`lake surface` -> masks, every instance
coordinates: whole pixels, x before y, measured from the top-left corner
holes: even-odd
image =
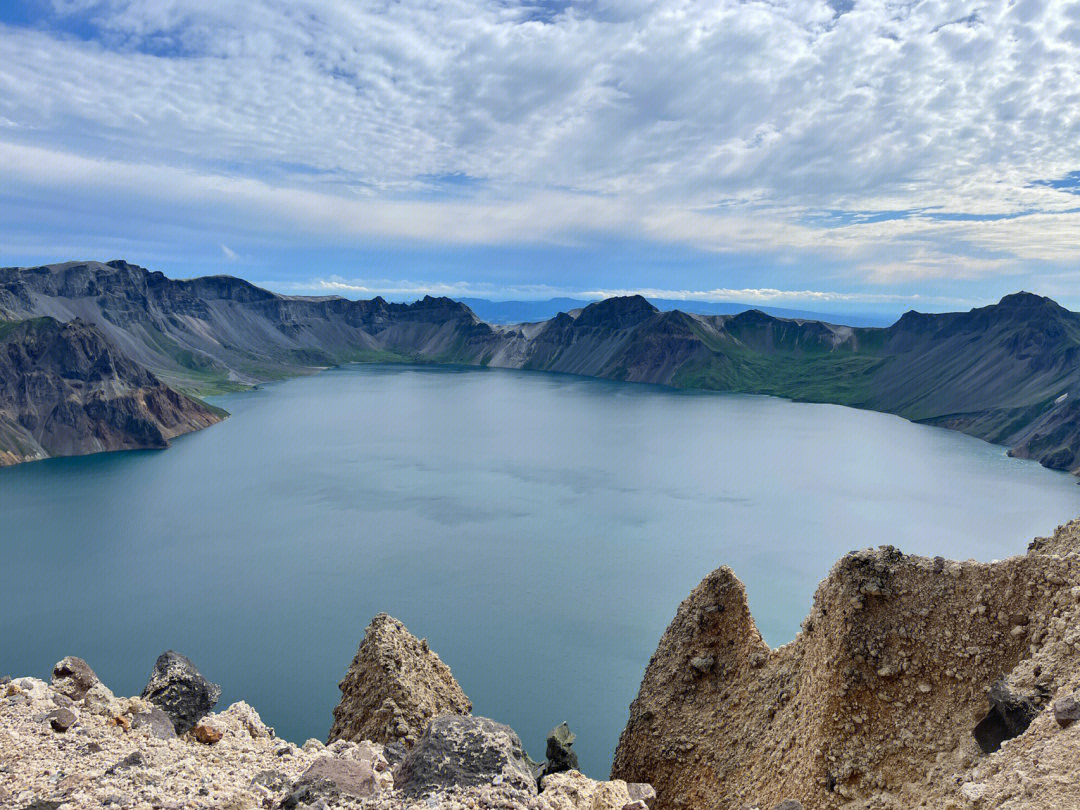
[[[173,449],[51,460],[0,470],[0,674],[48,676],[53,663],[68,653],[84,657],[117,694],[138,694],[158,653],[170,647],[185,653],[224,690],[221,705],[247,699],[287,739],[325,738],[344,673],[372,615],[383,610],[401,619],[447,661],[479,713],[513,725],[534,758],[542,758],[546,731],[566,719],[576,731],[583,770],[603,779],[648,659],[681,600],[711,569],[729,564],[748,586],[751,606],[767,642],[776,645],[793,639],[819,581],[837,557],[855,548],[891,543],[909,552],[989,560],[1024,551],[1029,540],[1080,514],[1080,489],[1072,478],[1005,455],[1003,448],[881,414],[767,398],[691,392],[528,372],[397,366],[352,366],[212,400],[234,414],[225,423],[176,441]]]

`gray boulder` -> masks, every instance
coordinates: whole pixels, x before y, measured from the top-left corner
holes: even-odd
[[[189,730],[216,705],[221,693],[220,687],[207,681],[189,659],[171,649],[158,657],[149,680],[141,696],[161,709],[171,720],[177,734],[183,734]]]
[[[579,770],[579,764],[577,754],[572,750],[572,746],[576,739],[576,735],[570,730],[567,723],[563,722],[549,733],[546,743],[546,755],[547,761],[541,774],[545,776],[570,770]]]
[[[74,701],[80,701],[92,687],[100,682],[95,673],[83,659],[73,656],[69,656],[64,658],[55,665],[52,673],[51,684],[56,691]]]
[[[177,735],[172,719],[162,710],[155,707],[148,711],[136,713],[133,717],[131,723],[133,729],[145,729],[150,736],[159,739],[174,739]]]
[[[646,807],[650,808],[655,804],[657,795],[655,790],[650,783],[628,783],[627,786],[628,793],[632,802],[642,802]]]
[[[395,786],[406,798],[418,798],[450,788],[486,785],[502,785],[536,796],[537,786],[518,735],[509,727],[486,718],[468,716],[444,715],[434,719],[417,743],[404,759],[395,775]]]

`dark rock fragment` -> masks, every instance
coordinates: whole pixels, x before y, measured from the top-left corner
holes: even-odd
[[[159,707],[171,720],[177,735],[188,731],[215,706],[220,696],[220,687],[207,681],[189,659],[171,649],[158,657],[149,680],[141,696]]]
[[[546,756],[547,760],[541,775],[545,776],[570,770],[579,770],[578,755],[571,749],[577,737],[569,728],[568,723],[564,722],[552,729],[546,740]]]
[[[68,731],[77,719],[77,715],[71,709],[65,708],[60,708],[48,713],[46,717],[54,731],[61,733]]]
[[[992,685],[989,692],[990,711],[975,727],[973,734],[981,750],[985,753],[992,753],[998,750],[1004,741],[1018,736],[1024,732],[1037,714],[1037,710],[1029,698],[1013,693],[1002,679]]]
[[[1080,703],[1075,696],[1068,696],[1054,701],[1053,706],[1054,718],[1061,727],[1067,727],[1077,720],[1080,720]]]
[[[106,774],[111,775],[115,774],[119,771],[131,768],[142,767],[146,765],[147,761],[141,752],[135,751],[122,759],[106,770]]]
[[[395,767],[405,758],[407,751],[404,745],[399,742],[385,744],[383,753],[386,760],[391,767]]]

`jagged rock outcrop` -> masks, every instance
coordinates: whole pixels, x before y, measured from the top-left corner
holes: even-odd
[[[383,613],[373,619],[345,676],[339,685],[343,697],[334,711],[334,722],[327,740],[369,740],[385,744],[403,743],[407,748],[413,746],[434,718],[444,715],[468,715],[472,709],[472,704],[454,678],[449,668],[428,646],[427,642],[412,635],[401,622]]]
[[[853,553],[839,561],[817,590],[813,607],[795,641],[772,651],[763,642],[750,615],[742,585],[726,567],[708,576],[679,608],[647,670],[614,759],[612,778],[653,782],[661,808],[772,806],[790,798],[810,808],[1014,807],[1041,808],[1080,806],[1074,763],[1065,766],[1064,752],[1078,753],[1080,742],[1061,733],[1048,703],[1053,696],[1075,693],[1080,675],[1080,521],[1033,543],[1027,555],[988,564],[907,556],[889,547]],[[990,706],[1034,712],[1029,724],[1009,722],[1000,751],[987,755],[980,750],[973,733]],[[1047,747],[1062,770],[1048,770]]]
[[[49,317],[13,322],[0,321],[0,466],[41,458],[126,449],[167,448],[170,438],[220,422],[221,413],[164,385],[155,376],[119,352],[97,329],[78,319],[63,324]]]
[[[577,737],[570,729],[567,723],[563,722],[551,731],[546,740],[546,761],[543,765],[542,775],[546,776],[571,770],[579,770],[579,763],[577,753],[571,749]]]

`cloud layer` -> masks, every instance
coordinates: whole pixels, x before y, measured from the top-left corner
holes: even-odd
[[[566,243],[603,236],[644,238],[712,251],[825,257],[873,284],[929,277],[961,278],[1016,271],[1027,263],[1069,264],[1080,255],[1080,182],[1069,182],[1080,162],[1080,2],[911,2],[788,0],[773,2],[634,0],[524,4],[503,0],[394,3],[357,0],[231,0],[59,0],[32,25],[0,26],[0,180],[13,198],[45,203],[65,190],[76,208],[105,193],[140,217],[150,210],[197,228],[204,218],[250,238],[415,239],[447,244]]]

